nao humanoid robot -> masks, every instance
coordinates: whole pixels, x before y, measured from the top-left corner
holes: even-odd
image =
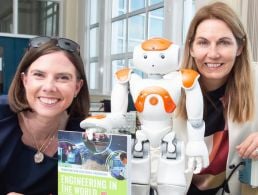
[[[182,195],[186,193],[186,184],[185,171],[188,170],[198,173],[205,167],[208,166],[208,151],[204,141],[204,135],[205,125],[203,121],[203,99],[200,87],[198,81],[199,74],[193,70],[185,69],[178,71],[179,47],[175,44],[164,38],[152,38],[135,47],[133,54],[133,63],[135,67],[148,75],[147,78],[142,78],[128,68],[120,70],[115,75],[117,82],[112,91],[111,98],[111,113],[103,116],[96,116],[87,118],[80,123],[82,128],[99,127],[108,130],[121,127],[125,125],[125,115],[127,111],[128,101],[128,91],[131,93],[140,123],[140,129],[136,131],[136,138],[132,147],[131,171],[132,195],[149,195],[150,187],[154,188],[158,195]],[[187,128],[180,131],[186,131],[188,138],[188,142],[184,143],[176,138],[178,137],[173,130],[173,113],[177,106],[181,95],[181,89],[184,89],[186,96]],[[89,130],[89,136],[95,132],[94,128]]]

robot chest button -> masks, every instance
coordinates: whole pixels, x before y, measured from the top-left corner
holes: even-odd
[[[158,104],[158,98],[154,97],[152,97],[149,99],[149,103],[152,105],[154,105]]]

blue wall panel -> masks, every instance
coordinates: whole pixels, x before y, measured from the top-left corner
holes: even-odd
[[[17,67],[21,59],[25,52],[25,50],[28,44],[29,39],[27,38],[12,37],[8,37],[0,36],[0,45],[3,49],[3,57],[2,61],[3,65],[3,90],[0,94],[7,94],[8,92],[9,87],[15,73]]]

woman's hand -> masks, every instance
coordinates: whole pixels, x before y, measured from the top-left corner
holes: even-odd
[[[236,147],[237,150],[240,156],[240,157],[245,158],[249,158],[258,160],[258,132],[253,132],[255,133],[252,133],[240,144]]]

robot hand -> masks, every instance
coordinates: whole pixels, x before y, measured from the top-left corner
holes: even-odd
[[[208,166],[209,162],[209,156],[207,148],[205,143],[203,142],[205,141],[191,141],[187,143],[186,150],[186,154],[189,158],[188,161],[188,167],[186,171],[187,172],[192,172],[195,174],[197,174],[201,172],[202,168],[204,168]]]
[[[137,141],[134,148],[135,151],[140,152],[143,150],[143,143],[147,141],[147,137],[146,136],[143,132],[142,134],[142,131],[138,130],[137,132],[136,130],[136,137]]]
[[[81,120],[80,127],[84,129],[91,128],[101,128],[109,130],[112,129],[111,120],[108,116],[104,114],[99,114],[101,115],[96,115],[88,117],[82,121]]]
[[[170,153],[174,153],[176,151],[176,147],[173,143],[173,141],[175,138],[175,132],[170,132],[170,133],[166,135],[163,139],[163,142],[164,140],[167,144],[167,149],[168,151],[166,152]]]
[[[204,135],[205,125],[203,122],[201,126],[198,127],[198,128],[191,125],[192,124],[188,121],[187,120],[187,124],[189,140],[186,146],[186,155],[189,157],[188,162],[188,167],[186,171],[186,172],[190,172],[190,171],[196,174],[199,173],[200,173],[201,170],[209,165],[209,155],[207,147],[204,141]]]
[[[97,115],[89,117],[82,121],[81,120],[80,126],[81,128],[86,129],[88,139],[90,140],[94,139],[93,138],[94,133],[102,133],[107,131],[111,129],[112,128],[111,121],[106,115],[100,114],[102,115]]]
[[[95,115],[87,118],[80,123],[80,127],[87,130],[88,129],[92,129],[94,130],[90,130],[94,133],[112,132],[113,132],[114,129],[117,129],[125,127],[127,125],[126,116],[125,114],[121,113],[107,113],[109,114],[105,114]]]

